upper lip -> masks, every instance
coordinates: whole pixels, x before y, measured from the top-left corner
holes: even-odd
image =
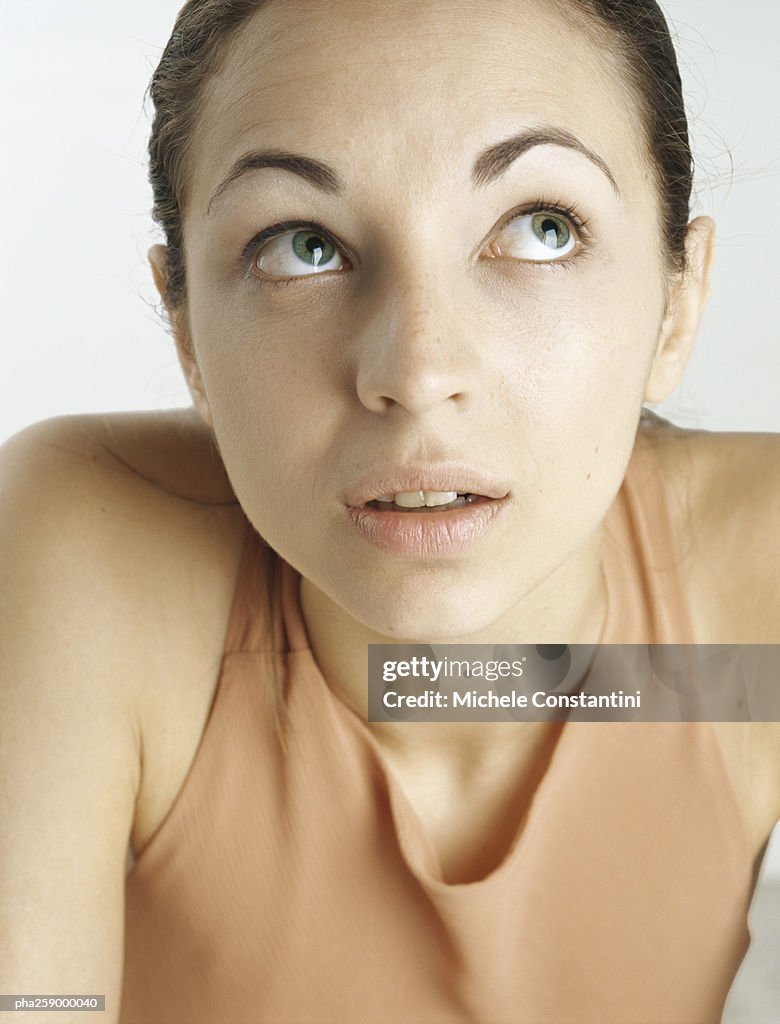
[[[351,485],[345,495],[346,505],[358,507],[385,495],[422,490],[442,492],[455,491],[460,494],[473,494],[500,500],[508,495],[510,488],[504,481],[466,463],[448,461],[427,465],[420,464],[386,465],[376,467]]]

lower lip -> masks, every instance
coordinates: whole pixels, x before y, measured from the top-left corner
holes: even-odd
[[[350,520],[366,540],[383,551],[409,559],[428,560],[457,555],[489,530],[499,517],[508,501],[504,498],[485,500],[443,512],[415,514],[411,512],[381,511],[370,506],[347,507]]]

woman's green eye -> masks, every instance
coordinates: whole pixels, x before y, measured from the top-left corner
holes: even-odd
[[[299,231],[293,236],[292,247],[294,253],[306,263],[316,268],[322,263],[326,264],[332,259],[336,248],[328,241],[315,233],[307,231]]]
[[[577,247],[578,240],[571,225],[563,217],[546,211],[521,215],[513,219],[503,230],[496,241],[491,244],[492,256],[505,256],[526,262],[555,262],[568,255]]]
[[[262,276],[285,278],[300,276],[311,276],[325,271],[340,270],[345,264],[336,247],[318,231],[305,230],[287,231],[271,239],[262,246],[254,260],[254,267]]]
[[[315,276],[327,271],[340,271],[349,266],[334,244],[321,231],[303,228],[285,231],[266,241],[255,254],[251,271],[260,277],[282,280],[297,277]],[[548,210],[516,216],[503,230],[497,239],[490,244],[489,255],[493,257],[503,256],[522,261],[539,263],[560,261],[577,247],[578,240],[570,223],[563,217]]]
[[[569,240],[571,232],[566,224],[561,219],[545,214],[535,214],[532,219],[532,229],[537,238],[552,250],[557,251],[565,247]]]

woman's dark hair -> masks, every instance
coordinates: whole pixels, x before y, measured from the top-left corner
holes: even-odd
[[[667,265],[672,274],[685,270],[685,237],[689,217],[693,170],[687,121],[676,55],[664,14],[655,0],[552,0],[559,11],[595,37],[601,51],[615,61],[633,93],[638,106],[647,151],[653,165],[662,216],[662,234]],[[155,111],[149,145],[149,175],[154,197],[153,216],[164,232],[167,246],[167,298],[170,309],[180,307],[186,298],[186,270],[184,262],[182,221],[191,144],[206,82],[221,68],[234,35],[250,17],[266,5],[267,0],[188,0],[179,12],[173,31],[149,87]]]

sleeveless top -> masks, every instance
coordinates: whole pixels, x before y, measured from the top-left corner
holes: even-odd
[[[269,668],[269,624],[266,585],[272,553],[248,524],[217,689],[194,761],[168,815],[141,853],[126,879],[125,954],[120,1024],[678,1024],[716,1024],[749,940],[747,914],[752,892],[752,856],[748,832],[711,723],[570,722],[562,727],[546,771],[517,823],[517,832],[502,862],[483,879],[458,885],[444,882],[433,846],[364,721],[332,693],[313,659],[298,599],[299,575],[284,561],[275,591],[281,610],[271,656],[285,673],[289,728],[284,750],[275,729],[275,696]],[[602,643],[693,643],[694,639],[663,482],[652,451],[640,437],[619,494],[605,521],[602,566],[609,602]]]

